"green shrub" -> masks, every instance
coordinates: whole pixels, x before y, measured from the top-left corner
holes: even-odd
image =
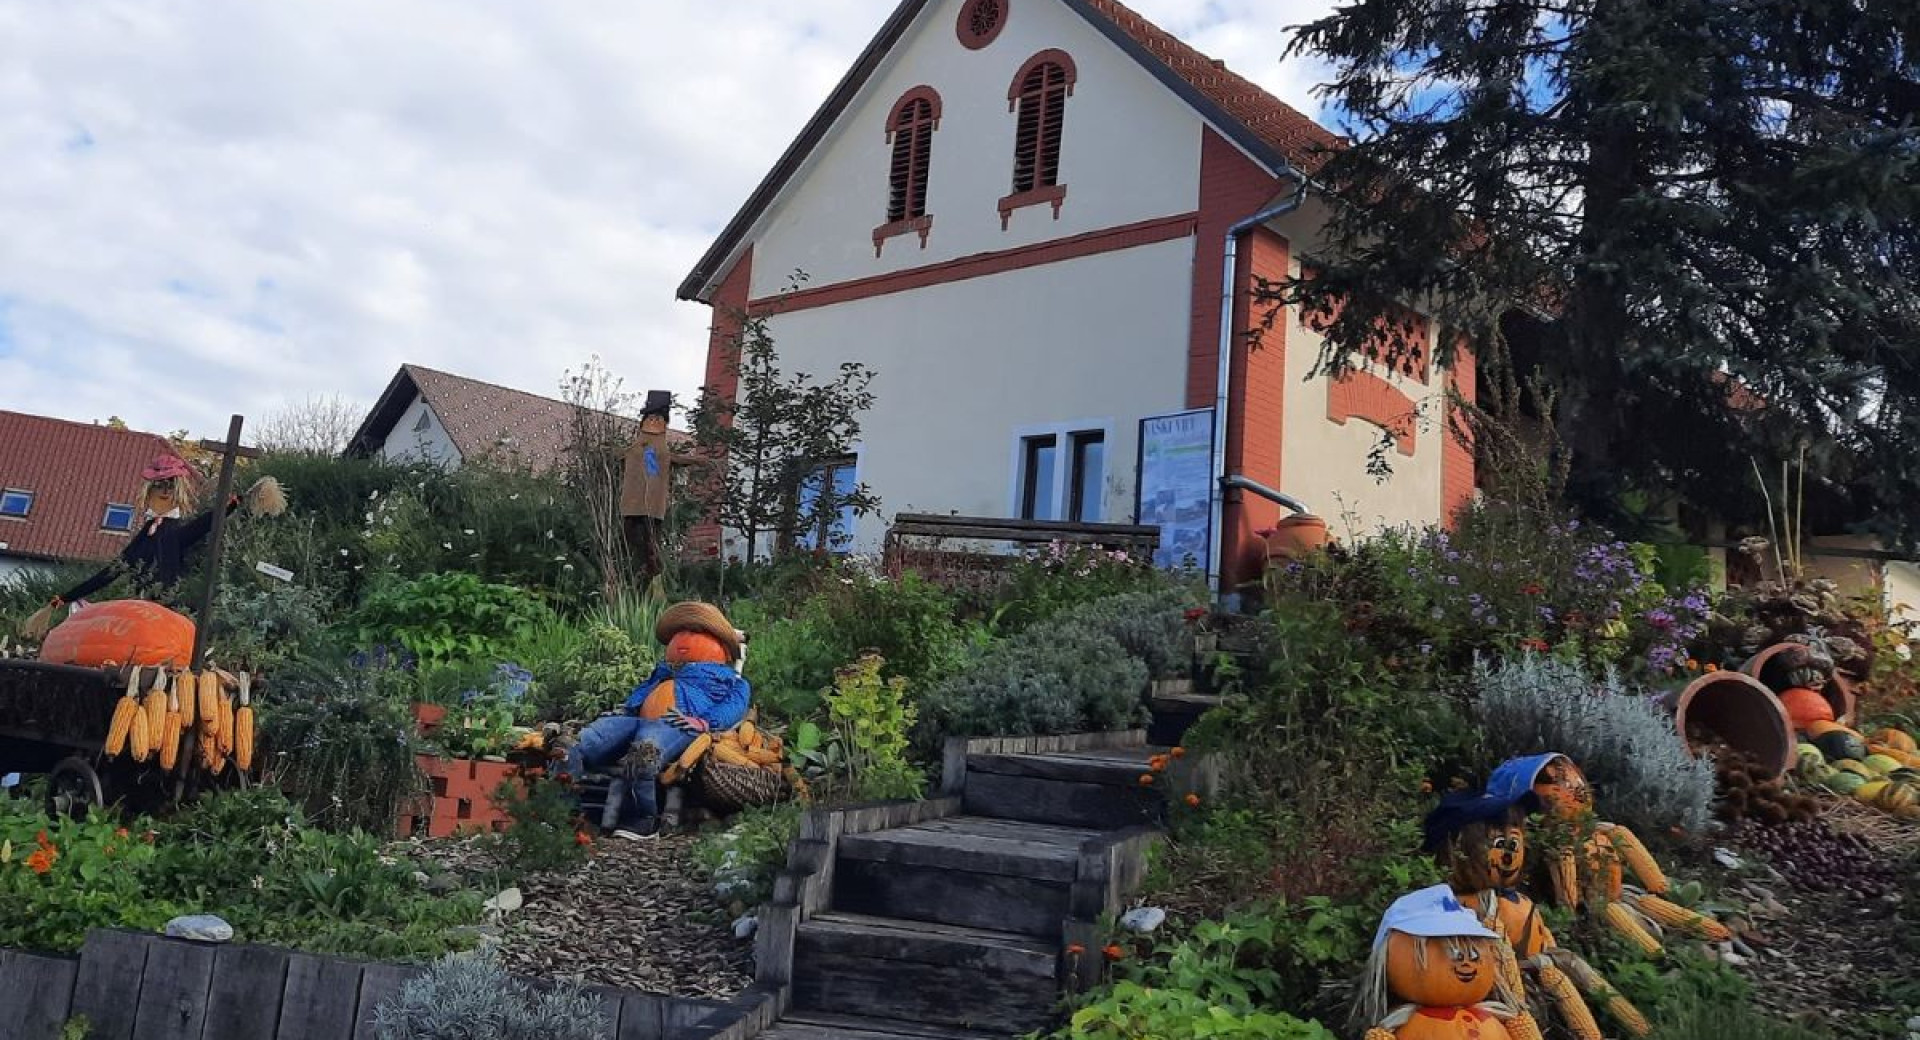
[[[789,802],[746,809],[732,819],[726,828],[704,831],[694,848],[694,861],[722,899],[755,906],[770,897],[775,876],[785,867],[791,842],[797,837],[804,810],[798,803]]]
[[[229,668],[244,668],[271,676],[296,658],[319,651],[330,637],[327,628],[332,602],[324,590],[301,584],[284,584],[256,573],[243,581],[230,581],[218,590],[209,649],[210,658]]]
[[[511,822],[507,829],[494,837],[496,852],[508,869],[518,875],[566,871],[584,862],[587,856],[587,844],[581,840],[577,804],[573,796],[558,781],[536,779],[524,784],[511,781],[502,784],[492,797]]]
[[[626,629],[603,621],[592,622],[584,629],[576,646],[565,656],[539,672],[539,714],[549,719],[590,720],[621,705],[636,686],[648,676],[654,662],[650,635],[646,643],[637,643]]]
[[[1052,734],[1123,729],[1136,723],[1142,715],[1141,696],[1147,683],[1146,667],[1110,637],[1089,627],[1077,626],[1037,629],[991,647],[952,677],[933,683],[922,693],[915,745],[931,758],[946,738],[959,736]]]
[[[563,982],[550,989],[536,988],[507,974],[494,953],[455,954],[437,961],[425,975],[405,982],[396,996],[374,1009],[375,1035],[381,1040],[468,1040],[483,1037],[493,1040],[610,1040],[602,998],[584,991],[578,982]]]
[[[924,786],[924,776],[905,759],[916,711],[906,698],[905,678],[881,679],[884,662],[877,654],[867,654],[837,673],[824,701],[831,732],[823,761],[838,763],[843,776],[828,775],[826,788],[815,793],[828,799],[842,793],[856,800],[918,799]]]
[[[1185,612],[1204,602],[1199,589],[1178,585],[1109,596],[1066,610],[1037,627],[1050,629],[1084,627],[1111,637],[1131,655],[1141,661],[1153,679],[1183,677],[1191,672],[1194,640]]]
[[[1011,570],[997,598],[995,629],[1002,633],[1014,633],[1069,609],[1125,593],[1154,589],[1173,579],[1152,567],[1150,559],[1135,558],[1125,552],[1056,542],[1044,550],[1026,555]]]
[[[270,694],[259,702],[260,739],[269,778],[321,826],[389,833],[402,808],[425,794],[426,784],[416,762],[415,726],[404,692],[411,689],[412,675],[398,668],[302,661],[275,676]]]
[[[550,613],[531,595],[517,587],[483,582],[473,574],[456,572],[433,574],[387,586],[371,594],[355,614],[354,623],[362,646],[398,642],[426,662],[498,658]]]
[[[1475,705],[1492,761],[1551,751],[1567,754],[1604,794],[1600,810],[1606,818],[1654,835],[1676,826],[1700,834],[1710,821],[1716,781],[1712,762],[1692,756],[1675,732],[1671,719],[1641,691],[1628,688],[1614,672],[1597,680],[1573,663],[1530,655],[1496,666],[1481,663],[1474,673]]]

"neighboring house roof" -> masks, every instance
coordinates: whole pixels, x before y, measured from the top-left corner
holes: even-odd
[[[1164,30],[1116,0],[1058,0],[1084,18],[1194,108],[1217,129],[1276,175],[1294,175],[1319,168],[1325,149],[1338,147],[1342,138],[1257,85]],[[753,226],[777,198],[930,1],[903,0],[851,68],[677,290],[679,299],[706,301]]]
[[[425,400],[463,461],[486,458],[511,459],[541,471],[553,468],[564,458],[570,436],[574,406],[563,401],[408,363],[397,372],[349,444],[347,455],[367,458],[378,452],[417,396]],[[686,435],[673,430],[669,440],[677,445],[686,442]],[[616,415],[618,422],[637,431],[637,421]]]
[[[0,518],[0,553],[51,560],[105,560],[115,557],[127,545],[128,534],[104,531],[101,526],[109,503],[135,506],[143,468],[158,455],[175,451],[163,436],[0,409],[0,487],[31,491],[35,499],[26,519]]]

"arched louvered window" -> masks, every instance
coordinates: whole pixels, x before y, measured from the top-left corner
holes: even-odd
[[[874,231],[874,240],[877,254],[888,237],[918,231],[924,248],[932,221],[927,212],[928,184],[931,168],[933,138],[941,116],[941,98],[931,87],[920,86],[904,94],[889,114],[886,131],[890,149],[889,187],[885,223]]]
[[[1072,95],[1077,75],[1072,59],[1062,51],[1048,50],[1032,57],[1020,71],[1009,90],[1009,110],[1017,113],[1014,163],[1011,194],[1000,202],[1004,228],[1012,211],[1023,206],[1050,202],[1057,218],[1065,192],[1060,177],[1062,141],[1067,100]]]
[[[898,221],[925,215],[928,177],[931,164],[932,141],[936,119],[933,104],[922,96],[905,101],[895,113],[891,128],[892,150],[888,221]]]

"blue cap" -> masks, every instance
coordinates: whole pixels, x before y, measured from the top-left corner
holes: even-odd
[[[1489,778],[1486,795],[1510,804],[1519,803],[1532,794],[1534,785],[1539,773],[1553,760],[1567,757],[1557,752],[1551,752],[1509,760],[1498,767]]]
[[[1376,950],[1386,941],[1389,932],[1396,931],[1419,937],[1452,937],[1499,938],[1496,934],[1484,926],[1475,913],[1461,903],[1447,884],[1439,884],[1402,896],[1388,907],[1376,932],[1373,945]]]

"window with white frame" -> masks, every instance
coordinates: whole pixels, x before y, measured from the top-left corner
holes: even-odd
[[[797,548],[842,553],[850,550],[856,516],[850,499],[858,488],[857,458],[850,456],[822,462],[800,486],[797,512],[804,528],[795,532],[794,543]],[[830,495],[830,500],[823,505],[820,500],[823,493]]]
[[[36,494],[30,490],[14,488],[0,489],[0,516],[16,518],[26,518],[31,512]]]
[[[132,530],[135,511],[131,504],[109,503],[105,508],[101,524],[102,530],[121,532]]]
[[[1025,432],[1019,439],[1015,504],[1020,519],[1096,523],[1104,519],[1105,458],[1107,434],[1104,429],[1067,427],[1050,430]]]

